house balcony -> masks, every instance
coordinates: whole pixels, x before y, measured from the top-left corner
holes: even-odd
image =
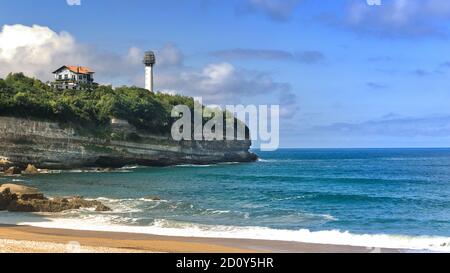
[[[77,83],[77,80],[73,79],[56,79],[55,81],[59,83]]]
[[[55,82],[59,84],[66,83],[74,83],[74,84],[89,83],[91,84],[95,81],[92,79],[83,80],[71,79],[56,79]]]

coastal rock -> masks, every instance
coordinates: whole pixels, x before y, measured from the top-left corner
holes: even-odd
[[[6,209],[7,210],[10,212],[38,212],[40,211],[35,208],[34,208],[32,204],[31,204],[26,201],[18,200],[16,199],[9,203]]]
[[[10,203],[16,200],[17,200],[17,197],[14,193],[13,195],[9,189],[10,188],[6,188],[2,190],[0,190],[0,211],[5,210],[7,209]]]
[[[111,209],[103,204],[102,205],[101,203],[97,205],[95,209],[95,211],[100,212],[112,211],[111,210]]]
[[[68,210],[75,210],[83,208],[95,208],[96,211],[111,211],[110,208],[97,201],[89,201],[82,199],[78,199],[38,199],[24,200],[20,199],[18,200],[14,200],[8,205],[7,210],[11,212],[49,212],[53,213],[60,212]]]
[[[3,171],[7,168],[7,166],[11,164],[12,163],[8,160],[4,158],[1,158],[0,156],[0,170]]]
[[[52,213],[65,211],[68,210],[75,210],[83,208],[95,208],[96,211],[108,211],[112,210],[99,202],[95,202],[78,199],[67,200],[67,199],[58,200],[40,199],[33,199],[31,200],[16,200],[10,203],[7,209],[12,212],[52,212]]]
[[[7,159],[9,163],[3,167],[19,166],[24,169],[29,163],[40,169],[49,169],[54,170],[82,168],[118,168],[128,165],[159,166],[167,166],[183,164],[197,164],[202,165],[226,162],[251,162],[257,159],[256,155],[250,152],[251,140],[236,141],[232,140],[216,141],[174,141],[170,135],[158,135],[149,133],[124,130],[121,134],[126,135],[134,132],[139,137],[129,138],[113,138],[88,132],[78,132],[74,129],[62,127],[56,122],[49,122],[38,120],[0,116],[0,139],[2,143],[0,150],[0,158]],[[19,170],[13,169],[11,173],[20,174]]]
[[[150,197],[146,197],[145,199],[153,201],[161,201],[162,199],[158,196],[148,196]]]
[[[80,208],[95,208],[97,212],[98,211],[110,211],[112,210],[108,207],[107,207],[100,202],[95,200],[87,200],[79,197],[75,197],[75,198],[70,199],[68,203],[73,206]]]
[[[18,199],[26,200],[39,199],[45,199],[44,195],[40,192],[37,188],[20,185],[14,184],[4,184],[0,186],[0,192],[8,188],[11,193],[16,195]]]
[[[36,188],[22,185],[6,183],[7,184],[4,184],[0,185],[0,191],[1,191],[8,188],[12,193],[20,195],[23,194],[32,194],[39,193],[39,190]]]
[[[36,188],[19,185],[13,184],[4,184],[0,186],[0,192],[8,188],[11,193],[16,195],[18,199],[26,200],[37,199],[45,199],[44,194],[43,194],[37,189]]]
[[[16,167],[11,167],[7,169],[4,172],[5,175],[20,175],[21,173],[20,169]]]
[[[23,173],[28,175],[39,174],[39,170],[33,165],[32,164],[28,164],[27,168],[25,169]]]
[[[57,198],[53,198],[54,203],[55,202],[62,203],[67,203],[70,201],[66,198],[56,197]]]
[[[4,158],[0,158],[0,165],[4,165],[12,163],[11,162]]]
[[[0,187],[0,210],[7,210],[11,212],[59,212],[83,208],[95,208],[96,211],[111,211],[111,209],[98,201],[92,200],[86,200],[80,197],[64,198],[57,198],[49,199],[47,198],[35,188],[13,184],[5,184]]]

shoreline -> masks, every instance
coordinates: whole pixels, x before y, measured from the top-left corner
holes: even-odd
[[[31,253],[56,252],[120,253],[140,252],[149,253],[275,253],[398,253],[405,252],[399,249],[372,248],[353,246],[305,243],[284,241],[245,239],[213,238],[187,237],[154,235],[119,232],[93,231],[62,229],[44,228],[28,226],[6,225],[0,224],[0,252],[14,253],[21,252]]]

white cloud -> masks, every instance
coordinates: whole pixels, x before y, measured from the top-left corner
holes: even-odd
[[[262,12],[267,15],[272,19],[279,21],[285,21],[290,18],[294,11],[301,2],[301,0],[248,0],[248,5],[246,11],[248,12],[257,11]]]
[[[202,72],[199,76],[200,84],[205,87],[205,89],[213,88],[219,85],[223,85],[230,81],[235,74],[236,70],[234,66],[228,63],[220,63],[216,64],[211,64],[205,67]]]
[[[119,54],[101,51],[91,46],[77,42],[73,36],[66,32],[57,33],[49,28],[41,26],[4,25],[0,33],[0,78],[11,72],[23,72],[27,75],[36,77],[43,80],[52,80],[52,70],[66,64],[87,66],[96,71],[96,81],[102,83],[110,83],[114,85],[132,84],[143,86],[144,78],[142,59],[145,50],[132,46],[125,54]],[[155,69],[155,86],[157,90],[191,96],[202,96],[206,102],[220,104],[246,102],[245,98],[269,95],[280,99],[271,103],[281,102],[282,113],[294,108],[295,96],[292,92],[290,84],[275,81],[269,73],[237,67],[227,62],[210,63],[199,67],[192,67],[184,65],[184,53],[174,44],[168,43],[161,48],[155,50],[157,54],[157,61]],[[286,109],[282,110],[285,103]]]
[[[447,0],[399,0],[385,1],[381,6],[369,6],[363,1],[353,0],[348,7],[346,22],[347,26],[359,32],[379,35],[389,37],[409,37],[432,36],[441,36],[446,35],[447,30],[442,25],[446,20],[450,19],[450,2]]]
[[[179,66],[183,65],[184,57],[183,53],[182,52],[175,44],[171,43],[167,43],[162,49],[158,50],[157,49],[158,65],[159,66],[167,67],[172,66]]]
[[[397,136],[407,136],[412,137],[423,136],[434,137],[449,136],[450,132],[450,116],[446,115],[440,115],[416,117],[402,117],[397,115],[389,114],[380,119],[370,120],[359,123],[337,123],[326,126],[318,127],[314,128],[314,129],[335,134],[356,135],[374,135]]]
[[[234,59],[241,60],[246,59],[267,60],[292,61],[301,63],[306,64],[315,64],[321,62],[326,58],[322,52],[315,50],[310,50],[293,53],[288,51],[280,50],[257,49],[241,48],[235,48],[233,49],[223,50],[211,52],[212,57],[213,56],[230,60]]]
[[[201,68],[184,67],[175,70],[165,69],[157,70],[156,86],[162,87],[159,91],[172,94],[176,93],[191,96],[201,96],[204,102],[210,104],[234,104],[247,103],[250,99],[254,103],[258,101],[264,104],[280,104],[280,116],[284,118],[293,118],[298,111],[297,97],[290,84],[276,81],[269,73],[241,68],[237,67],[230,63],[222,62],[208,64]]]
[[[0,33],[0,74],[3,76],[10,72],[23,72],[30,75],[43,77],[49,73],[49,69],[56,68],[56,65],[50,66],[54,64],[56,59],[65,55],[69,55],[71,51],[75,46],[75,42],[72,36],[65,32],[57,33],[45,27],[35,25],[31,27],[20,25],[5,25]]]
[[[5,25],[1,28],[0,37],[0,78],[11,72],[22,72],[27,75],[37,77],[43,80],[50,80],[52,76],[51,72],[63,65],[79,65],[88,66],[95,70],[100,76],[100,81],[108,81],[113,78],[123,76],[130,77],[136,67],[140,64],[143,52],[139,49],[134,47],[130,48],[126,54],[122,55],[101,52],[93,47],[77,42],[73,36],[66,32],[62,32],[58,33],[45,26]]]
[[[158,70],[158,75],[156,79],[156,85],[163,87],[162,90],[179,90],[178,92],[185,95],[194,96],[202,96],[208,103],[239,103],[246,98],[281,93],[291,93],[291,86],[286,83],[276,82],[270,74],[263,72],[238,68],[231,64],[226,62],[208,64],[199,69],[188,67],[176,70]]]

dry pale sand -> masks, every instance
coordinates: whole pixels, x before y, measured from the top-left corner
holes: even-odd
[[[65,244],[61,243],[30,241],[18,240],[0,239],[0,253],[141,253],[146,251],[133,250],[129,249],[105,247],[99,247],[83,246],[76,242],[70,242]]]
[[[178,237],[112,232],[70,230],[41,228],[25,226],[0,226],[0,253],[49,253],[83,252],[94,253],[115,253],[144,252],[148,253],[157,252],[182,253],[254,253],[263,252],[282,253],[286,252],[301,253],[359,253],[400,252],[393,249],[371,249],[363,247],[312,244],[293,242],[239,239],[207,238]]]

